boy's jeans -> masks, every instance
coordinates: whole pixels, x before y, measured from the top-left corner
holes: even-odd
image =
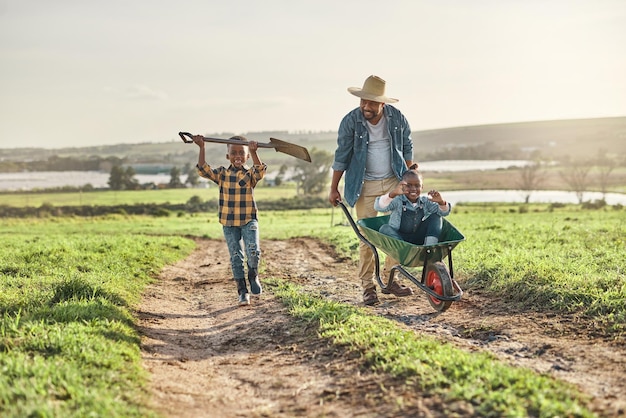
[[[258,220],[252,220],[245,225],[240,227],[230,226],[223,226],[223,232],[229,250],[232,273],[235,280],[241,280],[245,279],[244,261],[244,248],[247,259],[248,268],[258,270],[258,266],[261,252],[260,249],[258,224]]]
[[[379,232],[396,239],[406,241],[416,245],[424,245],[425,239],[427,237],[434,237],[438,239],[442,230],[442,217],[436,214],[432,214],[424,221],[420,221],[414,233],[404,233],[391,227],[389,224],[385,224],[380,227]],[[419,210],[416,214],[418,218],[422,218],[423,212]]]

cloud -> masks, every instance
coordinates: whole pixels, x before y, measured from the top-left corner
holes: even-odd
[[[160,90],[156,90],[144,85],[134,85],[125,89],[124,93],[124,97],[128,99],[135,100],[144,100],[153,101],[164,100],[168,99],[168,94]]]

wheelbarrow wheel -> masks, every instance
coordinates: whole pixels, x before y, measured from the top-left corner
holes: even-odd
[[[440,261],[429,263],[426,265],[425,285],[439,295],[447,297],[453,296],[453,286],[451,277],[444,263]],[[453,301],[444,301],[428,294],[428,300],[431,306],[436,310],[440,312],[446,311],[451,305]]]

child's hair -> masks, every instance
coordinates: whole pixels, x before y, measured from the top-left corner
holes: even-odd
[[[404,172],[402,176],[402,180],[406,180],[409,178],[418,178],[420,181],[420,183],[423,183],[423,179],[422,174],[417,170],[417,166],[418,165],[414,164],[409,169]]]
[[[249,146],[247,144],[248,141],[246,137],[237,135],[235,136],[233,136],[229,139],[233,140],[237,140],[241,141],[243,146],[245,147]],[[228,149],[230,152],[230,146],[236,144],[228,144]]]

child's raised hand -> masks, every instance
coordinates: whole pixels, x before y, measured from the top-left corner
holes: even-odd
[[[258,142],[253,140],[250,140],[248,143],[249,150],[252,152],[256,152],[258,149]]]
[[[391,198],[395,197],[396,196],[405,194],[405,191],[406,181],[402,180],[397,185],[389,194]]]
[[[428,192],[428,198],[432,201],[441,205],[442,205],[445,203],[446,203],[443,199],[440,194],[437,190],[432,190]]]
[[[202,147],[204,147],[204,137],[201,135],[193,135],[192,138],[194,143],[199,146]]]

